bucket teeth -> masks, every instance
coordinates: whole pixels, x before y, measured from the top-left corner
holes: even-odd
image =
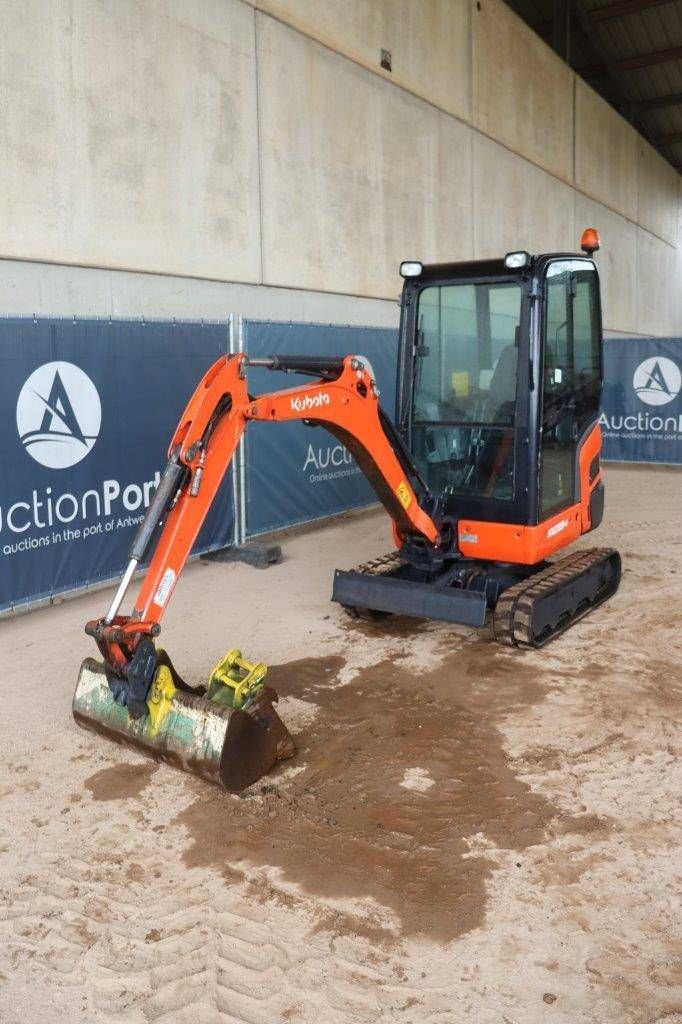
[[[134,718],[114,697],[106,668],[102,663],[88,657],[82,664],[73,701],[73,714],[77,723],[83,727],[145,752],[174,766],[221,785],[232,792],[240,791],[261,778],[281,759],[292,756],[295,749],[291,736],[274,708],[278,695],[266,686],[245,709],[229,708],[216,703],[184,684],[172,669],[165,653],[159,651],[159,662],[149,696],[154,710],[153,714],[148,702],[143,715]]]

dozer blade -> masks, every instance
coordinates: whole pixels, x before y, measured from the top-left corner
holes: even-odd
[[[134,719],[125,707],[116,703],[108,681],[107,670],[101,662],[87,657],[82,663],[73,702],[73,715],[78,725],[118,742],[141,750],[176,767],[221,785],[231,792],[239,792],[266,774],[280,760],[293,755],[295,748],[291,736],[272,705],[278,695],[266,686],[245,711],[227,707],[194,693],[174,689],[161,714],[155,720],[150,713]]]
[[[487,606],[485,593],[444,585],[442,581],[422,582],[408,578],[407,568],[396,551],[361,564],[349,572],[336,569],[333,582],[332,601],[340,604],[354,617],[375,619],[383,614],[397,614],[480,627],[486,622]]]

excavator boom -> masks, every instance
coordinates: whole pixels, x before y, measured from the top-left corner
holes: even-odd
[[[201,380],[180,419],[169,448],[167,464],[154,497],[132,545],[129,563],[106,616],[86,623],[86,632],[95,639],[104,662],[85,659],[74,699],[74,716],[84,727],[97,729],[236,790],[259,778],[278,759],[292,754],[294,744],[274,709],[275,693],[264,685],[264,675],[233,651],[214,672],[207,692],[187,685],[154,643],[168,602],[249,421],[271,422],[298,420],[325,427],[353,453],[392,519],[397,544],[410,539],[435,550],[441,541],[440,528],[425,509],[431,498],[403,445],[379,406],[379,393],[371,366],[364,357],[349,355],[342,359],[279,355],[252,362],[270,369],[314,375],[314,383],[251,397],[246,386],[247,355],[241,354],[219,358]],[[144,563],[152,546],[153,552],[131,615],[120,615],[120,609],[137,568]]]
[[[379,393],[369,364],[362,357],[350,355],[341,360],[283,356],[259,361],[254,364],[287,371],[316,366],[320,373],[339,374],[310,384],[250,398],[246,383],[247,356],[241,354],[218,359],[202,378],[181,417],[169,447],[168,462],[155,498],[134,541],[127,573],[130,577],[146,554],[161,519],[165,520],[132,614],[136,632],[150,632],[161,619],[180,574],[250,419],[269,422],[300,420],[322,425],[349,448],[375,489],[401,537],[414,533],[435,546],[439,541],[439,529],[420,504],[410,476],[416,472],[405,451],[396,452],[396,441],[389,438],[378,400]],[[102,626],[114,623],[125,592],[120,588]],[[104,627],[96,635],[108,635]]]

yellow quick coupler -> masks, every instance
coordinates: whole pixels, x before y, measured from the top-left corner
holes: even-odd
[[[215,667],[209,678],[207,697],[214,702],[240,710],[263,688],[267,672],[267,666],[263,663],[255,663],[246,660],[239,649],[231,649]]]

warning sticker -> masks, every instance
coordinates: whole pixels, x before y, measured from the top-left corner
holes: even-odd
[[[167,568],[160,582],[154,597],[154,604],[164,608],[176,579],[176,572],[171,568]]]
[[[404,481],[398,485],[395,492],[403,508],[407,509],[411,503],[412,499],[412,496],[406,482]]]

